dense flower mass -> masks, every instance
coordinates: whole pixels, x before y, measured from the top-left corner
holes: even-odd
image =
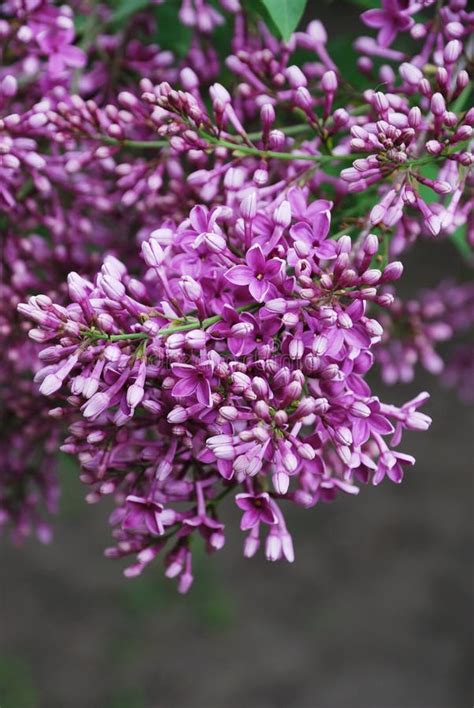
[[[3,246],[0,327],[7,354],[0,379],[5,435],[0,446],[0,520],[19,540],[33,529],[43,542],[52,535],[42,511],[54,511],[59,497],[55,469],[58,448],[77,457],[89,503],[113,494],[117,506],[110,518],[115,544],[106,555],[133,558],[125,573],[134,577],[163,550],[166,576],[177,578],[182,593],[191,586],[193,539],[201,536],[210,552],[220,550],[226,540],[219,504],[227,494],[241,514],[245,556],[254,556],[262,542],[268,560],[295,558],[284,514],[288,501],[307,509],[340,493],[357,494],[360,483],[400,482],[414,458],[398,449],[404,430],[426,431],[432,421],[421,409],[429,395],[424,393],[400,407],[382,402],[366,381],[369,370],[378,368],[385,383],[412,380],[417,362],[473,400],[473,348],[463,342],[445,362],[435,345],[472,329],[474,309],[473,283],[448,281],[407,301],[398,290],[406,252],[417,240],[434,249],[441,238],[453,243],[453,259],[471,261],[474,244],[472,149],[474,109],[470,107],[474,15],[463,0],[425,2],[388,0],[361,14],[362,23],[378,34],[357,38],[351,73],[333,56],[331,41],[319,19],[291,32],[280,26],[278,13],[233,0],[134,3],[36,0],[9,0],[0,7],[0,218]]]
[[[253,556],[260,542],[261,523],[270,527],[265,544],[266,557],[293,560],[291,540],[279,503],[286,499],[308,508],[341,492],[358,493],[357,481],[378,483],[386,476],[399,483],[403,476],[403,466],[415,462],[411,456],[393,450],[387,435],[399,442],[403,429],[425,430],[431,419],[417,410],[424,397],[401,408],[383,404],[371,391],[364,377],[373,364],[372,348],[379,342],[383,331],[378,321],[367,315],[368,304],[391,305],[392,295],[378,292],[383,285],[400,277],[402,264],[391,261],[382,269],[371,267],[380,245],[372,233],[352,244],[350,237],[328,240],[331,203],[321,200],[307,204],[305,191],[294,187],[278,205],[260,203],[253,191],[236,208],[195,206],[179,225],[157,228],[142,245],[142,254],[148,268],[140,282],[132,278],[123,262],[109,255],[92,283],[73,272],[67,277],[71,304],[62,307],[45,295],[34,296],[18,309],[36,324],[29,336],[48,345],[39,354],[45,366],[35,374],[41,393],[51,396],[67,385],[68,405],[78,411],[63,449],[79,456],[91,502],[114,492],[120,502],[112,517],[118,547],[109,550],[110,555],[136,554],[137,562],[126,571],[138,574],[172,535],[176,540],[166,561],[167,574],[178,575],[181,590],[191,582],[189,547],[192,534],[199,530],[210,550],[219,550],[224,542],[223,524],[219,520],[215,502],[228,492],[237,490],[236,503],[243,509],[242,528],[249,530],[244,553]]]

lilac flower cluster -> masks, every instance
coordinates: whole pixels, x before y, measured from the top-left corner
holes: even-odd
[[[384,328],[384,335],[380,346],[376,351],[376,358],[381,367],[383,381],[388,384],[413,381],[415,374],[415,367],[418,362],[428,371],[435,375],[441,374],[444,368],[443,359],[435,348],[438,342],[450,340],[456,335],[469,331],[474,325],[474,283],[456,284],[446,282],[431,290],[421,292],[417,299],[405,301],[395,298],[389,308],[380,316],[380,321]],[[465,392],[469,398],[469,386]]]
[[[94,282],[72,272],[67,279],[71,304],[64,307],[41,295],[19,305],[20,312],[36,323],[29,336],[48,345],[39,354],[45,366],[35,375],[43,395],[56,395],[64,389],[68,406],[76,410],[63,450],[79,455],[90,502],[114,493],[118,507],[111,517],[117,545],[107,551],[110,556],[136,555],[136,560],[125,573],[138,574],[167,543],[166,575],[179,577],[179,590],[186,591],[192,581],[190,543],[198,531],[211,551],[222,548],[225,536],[215,503],[226,493],[235,491],[235,502],[244,512],[240,526],[247,532],[245,555],[255,554],[266,525],[265,551],[267,558],[293,560],[293,548],[280,503],[287,500],[308,508],[341,492],[357,494],[357,481],[379,483],[385,476],[400,483],[404,466],[413,464],[414,458],[391,448],[399,442],[403,429],[425,430],[431,419],[417,410],[424,396],[399,408],[381,403],[363,378],[373,364],[372,349],[384,333],[378,321],[366,315],[368,303],[390,306],[394,298],[378,288],[401,277],[402,265],[393,261],[380,270],[371,265],[380,243],[372,233],[352,244],[348,237],[329,240],[331,203],[321,199],[308,204],[305,191],[293,187],[277,206],[267,204],[253,191],[236,208],[196,206],[179,225],[157,228],[142,245],[142,255],[148,268],[140,282],[131,277],[122,261],[108,256]]]
[[[17,540],[34,530],[43,542],[52,535],[43,513],[57,506],[56,454],[59,448],[77,457],[90,503],[112,494],[117,504],[111,519],[116,544],[107,555],[135,557],[125,574],[135,576],[163,550],[167,576],[177,577],[181,592],[192,584],[192,540],[200,534],[210,552],[221,549],[225,540],[218,502],[229,493],[242,514],[246,556],[254,555],[263,539],[267,558],[294,560],[291,536],[283,516],[286,500],[308,508],[341,492],[356,494],[360,483],[399,482],[414,458],[396,450],[404,430],[426,430],[431,419],[419,410],[427,393],[398,408],[378,400],[365,377],[376,363],[386,383],[411,380],[417,362],[439,375],[443,366],[434,344],[473,327],[473,292],[470,284],[448,283],[405,303],[396,288],[406,250],[420,238],[450,240],[469,262],[474,244],[472,153],[473,108],[469,108],[474,15],[463,0],[429,2],[386,0],[360,17],[378,36],[356,39],[358,77],[354,86],[333,57],[331,41],[319,19],[295,30],[287,42],[236,0],[184,0],[177,5],[175,19],[189,34],[186,48],[172,46],[161,30],[166,3],[72,2],[62,6],[51,0],[9,0],[0,7],[0,215],[2,262],[0,330],[7,356],[0,376],[5,434],[0,445],[0,527],[8,524]],[[444,380],[471,399],[474,352],[464,345],[445,367]],[[212,40],[228,26],[227,56]]]

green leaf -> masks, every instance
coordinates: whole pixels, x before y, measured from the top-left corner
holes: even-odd
[[[418,182],[417,186],[417,190],[423,200],[428,204],[439,201],[439,195],[429,187]],[[429,163],[419,168],[420,174],[424,177],[433,180],[437,178],[439,171],[439,167],[433,163]]]
[[[464,224],[457,229],[450,237],[451,240],[463,258],[471,260],[472,256],[472,252],[467,242],[466,237],[466,225]]]
[[[267,22],[269,18],[281,37],[284,41],[288,41],[292,34],[296,29],[305,9],[307,0],[262,0],[250,3],[253,9]],[[263,7],[266,12],[261,12]]]
[[[366,10],[367,9],[372,9],[374,8],[374,4],[373,0],[349,0],[350,3],[359,7]]]
[[[182,24],[179,19],[178,13],[180,5],[178,3],[167,0],[165,3],[155,6],[154,13],[157,25],[157,31],[156,40],[162,49],[169,50],[179,57],[185,56],[189,49],[192,40],[193,32],[191,28]]]
[[[456,113],[463,111],[468,104],[470,96],[472,90],[472,86],[468,84],[451,106],[451,110]]]
[[[108,24],[113,25],[124,23],[129,17],[131,15],[146,8],[149,4],[149,0],[120,0],[120,2],[116,3],[117,8],[110,17]]]

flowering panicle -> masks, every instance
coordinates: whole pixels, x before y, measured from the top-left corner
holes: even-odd
[[[68,426],[62,450],[78,457],[89,503],[113,494],[117,506],[110,519],[116,544],[106,552],[110,557],[134,557],[125,575],[135,576],[163,550],[166,573],[184,593],[192,585],[192,541],[199,535],[212,553],[226,542],[218,504],[228,494],[241,512],[245,556],[255,555],[262,541],[267,558],[294,560],[294,551],[284,515],[287,500],[308,508],[342,493],[357,494],[359,483],[399,482],[414,458],[396,450],[404,430],[427,430],[431,419],[418,410],[428,397],[424,393],[399,408],[382,402],[372,392],[365,376],[377,362],[387,383],[411,378],[417,360],[436,374],[443,368],[435,344],[472,325],[472,289],[469,284],[447,284],[406,303],[395,289],[407,248],[424,236],[448,237],[469,262],[474,244],[472,153],[474,110],[470,105],[471,36],[474,18],[465,1],[427,2],[389,0],[362,13],[362,22],[378,35],[356,39],[358,78],[353,86],[336,60],[325,27],[316,19],[281,39],[236,0],[181,0],[174,12],[190,42],[170,41],[162,17],[174,9],[163,3],[55,3],[50,0],[7,0],[0,9],[0,227],[2,243],[1,334],[7,357],[0,378],[6,438],[0,446],[0,526],[9,525],[18,540],[34,529],[43,542],[51,535],[42,510],[54,511],[58,494],[54,455]],[[462,347],[445,367],[444,380],[470,399],[473,353]],[[212,33],[233,27],[224,51]]]
[[[107,552],[111,556],[136,555],[136,562],[126,573],[136,575],[173,538],[173,545],[165,562],[167,575],[179,576],[179,589],[186,590],[191,582],[190,543],[198,530],[210,550],[219,550],[224,543],[224,528],[218,517],[217,502],[227,492],[237,492],[236,503],[243,510],[242,529],[251,531],[244,550],[247,556],[257,551],[262,528],[269,527],[265,546],[268,559],[293,558],[292,543],[279,505],[286,499],[308,508],[341,492],[356,494],[358,481],[379,483],[385,475],[399,483],[412,457],[392,451],[385,438],[400,428],[427,429],[431,419],[415,411],[419,403],[404,409],[386,405],[373,395],[364,377],[373,364],[372,348],[383,336],[382,326],[367,313],[371,304],[390,305],[393,299],[378,288],[401,277],[402,265],[395,261],[380,269],[371,266],[380,244],[372,233],[353,244],[347,236],[329,241],[331,203],[306,204],[306,192],[294,187],[278,206],[268,205],[254,192],[254,207],[245,200],[236,208],[195,206],[178,227],[159,227],[141,247],[148,270],[141,282],[135,282],[122,262],[108,256],[94,282],[71,272],[67,283],[72,303],[63,307],[42,294],[18,306],[21,313],[34,322],[30,337],[47,345],[39,355],[45,366],[35,375],[42,394],[56,396],[66,387],[66,403],[77,411],[63,449],[78,455],[90,502],[114,493],[118,507],[111,517],[117,546]]]

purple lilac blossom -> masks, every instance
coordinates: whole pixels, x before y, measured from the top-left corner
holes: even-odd
[[[296,31],[286,43],[273,36],[262,20],[255,27],[237,0],[221,0],[219,9],[204,0],[182,0],[177,20],[192,28],[190,46],[180,59],[156,43],[157,24],[151,7],[132,12],[125,26],[113,31],[113,9],[107,2],[56,4],[48,0],[7,0],[0,11],[0,204],[2,267],[0,332],[7,355],[0,378],[5,421],[0,449],[0,526],[9,526],[16,541],[33,531],[45,542],[52,534],[45,516],[57,507],[56,454],[66,426],[69,430],[61,449],[77,457],[90,503],[113,494],[117,506],[110,519],[116,544],[106,551],[110,557],[135,556],[125,575],[135,577],[163,550],[166,576],[177,578],[182,593],[192,585],[192,537],[199,532],[210,553],[222,549],[225,539],[218,503],[229,494],[242,512],[245,556],[255,555],[263,532],[267,559],[295,559],[283,512],[287,501],[308,509],[341,493],[357,494],[359,483],[399,482],[413,458],[395,449],[405,429],[426,431],[431,419],[417,409],[429,398],[424,393],[399,408],[379,401],[365,378],[376,361],[386,382],[411,380],[417,362],[439,375],[444,365],[435,345],[473,327],[471,284],[447,284],[404,303],[393,284],[403,273],[399,259],[420,238],[432,249],[441,237],[457,243],[468,261],[474,244],[472,153],[473,108],[469,108],[469,38],[474,28],[474,15],[464,0],[426,2],[389,0],[361,14],[362,23],[378,34],[356,39],[363,89],[351,88],[331,56],[331,43],[319,19]],[[466,345],[449,360],[443,376],[467,400],[472,399],[472,351]],[[212,44],[212,34],[231,14],[235,15],[229,56],[220,59]],[[297,66],[300,49],[310,57]]]

